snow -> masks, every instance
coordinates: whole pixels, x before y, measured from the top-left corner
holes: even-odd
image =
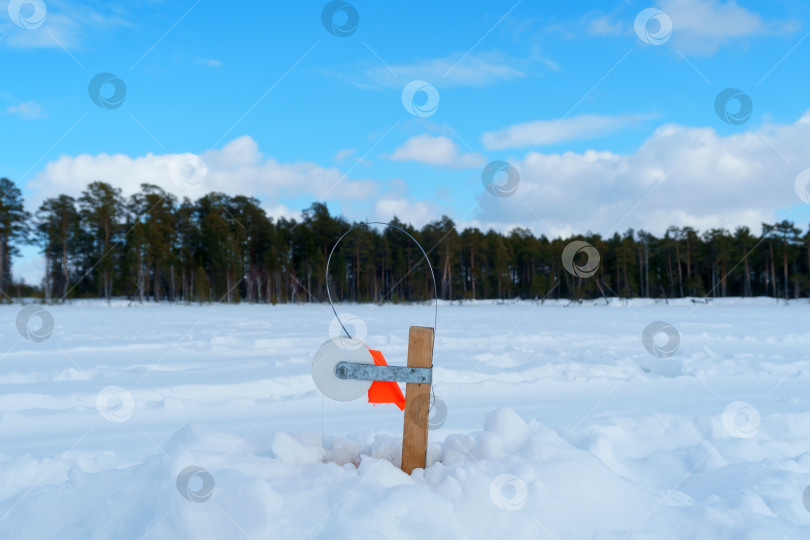
[[[403,414],[394,406],[371,406],[363,400],[341,403],[321,397],[309,374],[313,353],[338,329],[328,305],[179,305],[84,301],[45,307],[55,326],[47,337],[47,320],[27,320],[32,339],[25,339],[17,326],[21,305],[0,305],[0,538],[493,538],[807,538],[810,527],[810,415],[809,302],[760,298],[657,302],[649,300],[442,303],[439,308],[434,375],[436,401],[429,434],[428,467],[409,476],[399,471]],[[433,310],[426,305],[346,305],[337,307],[393,365],[404,363],[409,325],[433,325]]]

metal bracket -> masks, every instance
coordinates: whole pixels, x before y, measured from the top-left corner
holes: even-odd
[[[389,381],[409,383],[422,383],[431,384],[432,380],[432,368],[416,368],[401,366],[381,366],[377,365],[353,363],[342,361],[335,365],[335,373],[338,378],[343,379],[348,379],[378,381]]]

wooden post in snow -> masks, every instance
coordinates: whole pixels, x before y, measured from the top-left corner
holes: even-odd
[[[407,383],[406,386],[401,470],[410,475],[415,468],[425,468],[428,433],[428,426],[431,386],[426,383]],[[411,326],[409,332],[409,340],[407,362],[407,367],[424,368],[432,368],[432,363],[434,336],[434,329],[430,327]]]

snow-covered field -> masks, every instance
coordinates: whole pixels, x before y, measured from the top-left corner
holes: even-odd
[[[561,302],[440,304],[434,356],[435,409],[427,469],[408,476],[399,471],[402,413],[394,406],[371,406],[363,400],[340,404],[320,396],[309,374],[312,355],[328,337],[333,315],[327,305],[178,305],[87,302],[45,307],[55,323],[52,336],[37,342],[38,316],[30,320],[33,342],[17,331],[18,305],[0,307],[0,538],[466,538],[810,538],[810,516],[802,497],[810,482],[810,304],[806,301],[778,302],[771,299],[726,300],[708,303],[635,301]],[[342,305],[338,311],[354,314],[366,322],[368,344],[383,351],[390,363],[404,363],[409,325],[432,325],[432,309],[424,305],[396,306]],[[670,324],[645,344],[641,334],[655,320]]]

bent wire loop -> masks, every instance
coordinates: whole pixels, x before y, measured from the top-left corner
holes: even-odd
[[[329,269],[331,260],[333,255],[341,241],[349,234],[360,227],[367,227],[372,224],[381,225],[400,231],[413,241],[422,253],[430,271],[431,277],[433,283],[435,307],[434,320],[434,342],[436,330],[438,314],[438,301],[436,281],[434,272],[428,256],[421,244],[409,233],[404,229],[396,225],[388,223],[372,221],[368,221],[356,225],[352,227],[342,235],[339,238],[330,252],[327,262],[325,272],[326,290],[330,306],[341,327],[348,337],[351,339],[351,335],[343,324],[335,308],[331,295],[329,284]]]
[[[352,227],[340,236],[331,250],[327,260],[325,272],[326,290],[330,306],[339,324],[347,336],[351,339],[352,337],[340,318],[337,312],[332,299],[329,284],[329,269],[332,258],[338,246],[343,239],[352,232],[361,227],[367,227],[370,225],[380,225],[400,231],[413,241],[422,253],[429,269],[433,285],[435,309],[434,310],[434,344],[437,326],[438,312],[438,299],[435,275],[427,253],[419,242],[407,231],[404,228],[388,223],[373,221],[367,221],[356,225]],[[433,389],[434,385],[431,383],[431,388],[432,398],[430,408],[431,410],[435,401],[435,393]],[[339,375],[339,378],[344,378],[348,373],[344,372],[343,377]],[[407,382],[418,382],[416,381],[404,381]],[[398,372],[397,375],[403,375]],[[432,376],[429,382],[432,382]],[[373,366],[378,368],[381,366]]]

